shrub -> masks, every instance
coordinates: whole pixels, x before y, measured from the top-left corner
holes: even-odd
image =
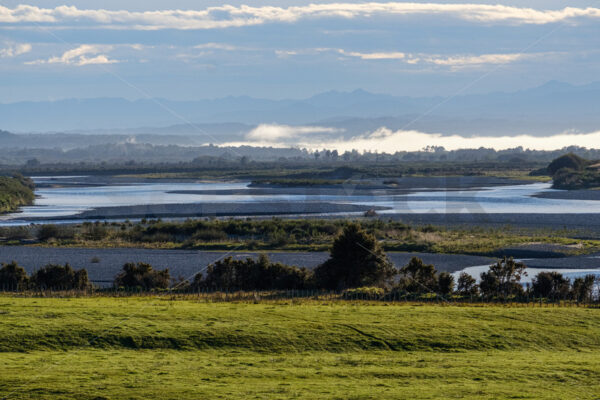
[[[231,256],[208,266],[205,280],[195,278],[193,285],[226,290],[276,290],[307,289],[312,287],[312,274],[307,269],[290,266],[279,263],[271,263],[266,255],[260,255],[259,259],[234,260]]]
[[[330,258],[315,269],[315,278],[318,286],[327,289],[342,289],[369,286],[386,286],[392,283],[393,278],[397,272],[393,265],[389,260],[374,236],[369,234],[356,224],[349,224],[344,229],[342,233],[336,238],[330,251]]]
[[[27,288],[28,283],[29,279],[25,270],[14,261],[10,263],[2,263],[2,268],[0,268],[0,289],[17,290],[23,290]]]
[[[37,235],[38,240],[43,241],[48,241],[52,239],[73,239],[75,235],[75,232],[73,228],[69,226],[60,226],[52,224],[46,224],[41,226],[38,230]]]
[[[88,288],[90,285],[88,278],[87,272],[84,268],[76,271],[67,263],[64,266],[60,265],[49,264],[37,271],[32,275],[30,280],[33,287],[42,290],[50,289],[57,290],[82,290]]]
[[[460,295],[465,296],[477,296],[479,293],[479,288],[476,283],[476,279],[469,274],[464,272],[462,272],[459,276],[457,284],[457,291]]]
[[[17,226],[15,227],[10,227],[0,228],[0,235],[6,237],[7,240],[16,240],[31,239],[31,232],[27,227],[23,226]]]
[[[548,165],[547,170],[552,177],[558,171],[564,168],[577,171],[583,169],[588,163],[588,161],[578,156],[573,153],[569,153],[555,159]]]
[[[379,299],[383,297],[385,293],[385,289],[378,287],[362,287],[358,288],[347,289],[342,292],[342,297],[346,299],[363,299],[374,300]]]
[[[593,293],[594,285],[596,278],[594,275],[587,275],[584,277],[576,278],[573,282],[571,290],[571,297],[577,301],[582,302],[591,301]]]
[[[437,277],[437,293],[444,295],[448,295],[452,293],[454,289],[454,276],[447,272],[440,272]]]
[[[228,239],[228,235],[224,232],[213,228],[214,229],[203,229],[195,232],[192,238],[194,241],[209,242],[214,242],[225,241]]]
[[[411,293],[428,293],[437,291],[438,283],[436,279],[436,271],[434,266],[430,264],[425,264],[422,259],[416,257],[412,257],[408,264],[400,269],[400,273],[401,277],[398,286],[401,289]]]
[[[170,274],[168,269],[162,270],[154,270],[150,264],[140,262],[136,265],[135,263],[128,263],[124,264],[123,269],[115,278],[114,284],[118,287],[123,287],[130,288],[139,287],[145,289],[165,289],[169,287],[170,279]]]
[[[101,240],[108,236],[109,230],[104,224],[100,224],[98,221],[94,223],[84,223],[84,228],[83,235],[85,239],[92,240]]]
[[[539,297],[557,299],[566,299],[570,293],[570,282],[561,274],[557,272],[540,272],[532,281],[532,292],[534,296]]]
[[[483,295],[490,297],[498,296],[504,298],[515,295],[522,295],[524,291],[520,282],[522,275],[526,275],[526,267],[524,263],[514,261],[512,257],[508,258],[504,258],[491,266],[487,272],[481,273],[480,289]]]

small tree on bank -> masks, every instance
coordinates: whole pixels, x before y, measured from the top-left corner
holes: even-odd
[[[425,264],[422,259],[416,257],[412,257],[408,264],[400,269],[401,278],[398,286],[404,290],[411,293],[424,293],[437,292],[438,283],[436,277],[436,268],[431,264]]]
[[[68,263],[63,266],[61,265],[49,264],[34,273],[30,279],[31,285],[35,288],[43,290],[51,289],[52,290],[83,290],[89,287],[90,285],[86,269],[74,270]]]
[[[570,293],[570,282],[560,273],[554,271],[552,272],[541,272],[533,279],[531,288],[534,296],[539,297],[557,299],[565,299],[569,297]]]
[[[449,273],[444,271],[439,273],[437,277],[437,293],[446,296],[452,294],[455,284],[453,275]]]
[[[342,233],[336,238],[330,251],[330,258],[315,269],[315,278],[318,286],[327,289],[341,289],[370,286],[386,286],[390,285],[397,271],[389,260],[375,237],[364,230],[357,224],[349,224],[344,229]]]
[[[571,293],[571,297],[575,300],[579,302],[584,302],[591,301],[594,290],[594,284],[597,280],[594,275],[587,275],[584,277],[580,277],[575,279],[572,284]]]
[[[133,263],[127,263],[123,266],[123,270],[115,278],[115,286],[120,287],[125,287],[129,288],[140,287],[144,289],[153,289],[157,288],[162,289],[167,289],[171,280],[169,270],[154,270],[150,264],[141,262],[137,264]]]
[[[0,269],[0,289],[19,290],[25,290],[28,284],[29,278],[24,268],[23,268],[16,263],[16,261],[11,261],[13,262],[7,264],[3,263]]]
[[[520,262],[516,262],[511,258],[505,257],[495,264],[491,265],[488,271],[481,273],[480,289],[483,295],[490,297],[496,296],[506,298],[510,296],[523,294],[524,290],[520,282],[523,275],[527,276],[526,269],[526,265]]]

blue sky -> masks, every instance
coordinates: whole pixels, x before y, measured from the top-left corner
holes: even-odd
[[[25,3],[4,0],[0,9],[0,102],[97,97],[195,99],[245,95],[270,98],[299,98],[329,90],[353,90],[357,88],[396,95],[422,96],[519,90],[539,85],[552,79],[581,85],[597,80],[600,67],[600,4],[596,1],[570,1],[568,7],[561,1],[477,1],[383,2],[233,1],[228,2],[175,0],[167,2],[149,1],[41,1]]]

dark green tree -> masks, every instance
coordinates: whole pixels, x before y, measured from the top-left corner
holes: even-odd
[[[168,269],[160,270],[156,270],[149,264],[141,262],[137,264],[133,263],[128,263],[124,264],[123,269],[115,278],[114,286],[121,287],[125,287],[129,288],[140,287],[144,289],[153,289],[157,288],[164,289],[168,288],[170,283],[170,274]]]
[[[520,262],[516,262],[511,258],[504,257],[503,259],[490,266],[488,271],[481,273],[480,287],[481,293],[488,297],[494,297],[494,296],[506,298],[510,296],[523,294],[523,288],[520,283],[522,275],[526,275],[526,265]]]
[[[389,260],[374,236],[366,232],[357,224],[352,223],[346,226],[341,234],[336,238],[330,251],[330,258],[315,269],[315,277],[317,286],[328,289],[342,289],[369,286],[385,286],[390,285],[397,271]]]
[[[400,277],[399,288],[400,288],[411,293],[425,293],[436,292],[438,288],[438,282],[436,278],[436,271],[434,266],[430,264],[425,264],[422,259],[416,257],[412,257],[409,263],[400,269],[401,279]]]
[[[82,290],[88,288],[90,285],[86,269],[74,270],[68,263],[63,266],[61,265],[49,264],[40,269],[33,274],[30,279],[32,286],[39,289],[44,290],[50,289],[55,290]]]
[[[571,297],[579,302],[587,302],[592,300],[594,285],[596,281],[596,277],[590,274],[584,277],[576,278],[573,282],[571,289]]]
[[[479,293],[479,287],[476,282],[476,279],[466,272],[462,272],[459,276],[457,283],[457,291],[460,295],[465,296],[477,296]]]
[[[453,275],[449,273],[444,271],[439,273],[437,277],[437,292],[441,295],[449,295],[453,292],[455,284]]]
[[[573,153],[569,153],[555,159],[548,165],[547,170],[551,176],[555,175],[559,170],[564,169],[575,170],[575,171],[583,169],[589,162]]]
[[[563,277],[563,275],[557,272],[541,272],[532,279],[532,294],[537,297],[556,299],[566,299],[570,294],[570,284],[569,280]]]
[[[0,268],[0,289],[11,290],[23,290],[27,288],[28,283],[29,279],[26,272],[23,267],[19,266],[15,260],[10,263],[2,263],[2,268]]]

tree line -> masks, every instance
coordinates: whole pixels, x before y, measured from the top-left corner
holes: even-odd
[[[594,275],[577,278],[571,281],[558,272],[542,272],[534,277],[531,284],[524,287],[521,280],[527,273],[525,264],[509,258],[501,259],[480,275],[479,284],[470,274],[462,273],[455,282],[454,276],[448,272],[437,271],[433,265],[424,263],[420,258],[414,257],[404,266],[397,269],[388,258],[374,236],[368,233],[357,224],[349,224],[335,240],[331,248],[329,259],[312,270],[270,261],[266,255],[241,260],[228,257],[207,266],[206,270],[197,274],[190,280],[172,278],[168,269],[157,270],[147,263],[126,263],[121,271],[114,279],[113,288],[146,290],[199,291],[221,291],[324,290],[349,293],[392,293],[398,296],[456,296],[475,299],[507,299],[544,298],[554,300],[574,300],[580,302],[594,301],[596,279]],[[47,289],[82,290],[91,288],[86,269],[76,271],[68,265],[47,265],[29,276],[15,261],[0,267],[0,288],[15,290],[43,290]]]

